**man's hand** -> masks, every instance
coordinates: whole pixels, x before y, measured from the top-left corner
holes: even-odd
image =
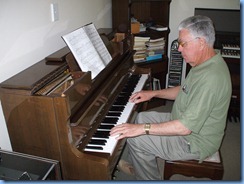
[[[122,139],[128,137],[133,137],[144,134],[145,132],[143,126],[144,128],[144,124],[131,124],[126,123],[118,125],[111,129],[110,135],[113,136],[117,136],[116,138],[117,140]]]
[[[137,92],[133,94],[132,94],[129,100],[130,102],[138,104],[136,103],[138,103],[150,100],[153,96],[153,95],[152,91],[139,91],[141,92]]]

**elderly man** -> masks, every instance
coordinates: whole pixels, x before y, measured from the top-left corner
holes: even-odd
[[[231,93],[231,82],[228,68],[220,53],[216,53],[213,47],[215,40],[215,32],[213,22],[207,17],[199,15],[187,18],[180,23],[179,28],[178,49],[181,53],[185,62],[192,67],[183,85],[165,89],[153,91],[141,91],[136,93],[131,96],[130,101],[136,103],[147,101],[153,98],[162,98],[171,100],[175,100],[171,113],[153,112],[142,112],[138,114],[135,124],[125,123],[114,127],[111,132],[111,136],[117,136],[117,139],[127,138],[128,149],[130,158],[128,158],[130,164],[123,162],[121,166],[127,167],[127,171],[135,175],[136,179],[141,180],[157,180],[161,179],[157,166],[156,157],[159,157],[165,160],[178,160],[199,159],[199,163],[207,157],[215,153],[220,147],[224,135],[227,113],[230,101]]]

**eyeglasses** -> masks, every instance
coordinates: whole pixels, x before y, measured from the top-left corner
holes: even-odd
[[[194,40],[199,38],[200,37],[196,37],[188,41],[184,41],[186,42],[179,41],[179,39],[177,40],[178,42],[178,49],[181,45],[181,47],[184,47],[188,44],[187,43],[194,41]]]

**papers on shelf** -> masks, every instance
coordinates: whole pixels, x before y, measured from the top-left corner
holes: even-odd
[[[168,27],[160,25],[156,25],[149,27],[150,29],[160,31],[167,31],[168,29]]]

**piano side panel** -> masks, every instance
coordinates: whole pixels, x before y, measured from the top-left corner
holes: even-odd
[[[73,180],[111,180],[111,174],[108,170],[109,166],[109,154],[97,154],[99,155],[86,153],[79,151],[71,141],[70,136],[71,138],[70,123],[70,115],[69,110],[66,108],[70,106],[67,98],[61,98],[57,97],[55,100],[55,109],[57,118],[59,135],[60,141],[60,146],[62,157],[61,164],[63,179],[68,180],[72,179]]]
[[[60,161],[62,171],[63,179],[68,180],[95,180],[93,179],[102,180],[111,180],[111,172],[109,169],[109,154],[91,155],[80,151],[71,143],[70,126],[71,108],[70,99],[63,97],[33,96],[14,94],[14,90],[10,90],[13,94],[3,92],[1,94],[1,101],[13,149],[15,151],[53,159]],[[74,94],[78,93],[71,93]]]
[[[58,135],[55,116],[53,108],[53,102],[52,98],[32,96],[18,95],[5,93],[1,93],[1,101],[6,122],[12,146],[14,151],[20,152],[33,155],[44,157],[52,159],[61,160],[60,151]]]

